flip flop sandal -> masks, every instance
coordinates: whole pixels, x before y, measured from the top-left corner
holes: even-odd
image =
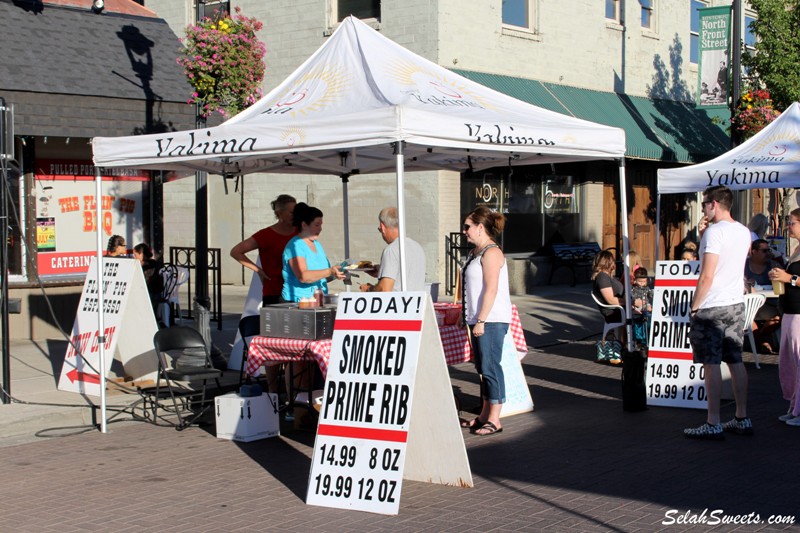
[[[476,418],[470,422],[465,420],[460,423],[461,427],[465,429],[469,429],[471,432],[480,427],[484,424],[478,417],[474,417]]]
[[[481,426],[473,431],[474,434],[480,436],[487,436],[496,434],[502,432],[503,428],[499,428],[491,422],[488,421]],[[485,430],[485,433],[477,433],[481,430]]]

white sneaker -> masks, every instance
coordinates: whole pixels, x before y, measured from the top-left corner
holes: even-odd
[[[786,424],[792,426],[796,426],[800,427],[800,416],[799,416],[786,421]]]
[[[779,416],[778,419],[779,421],[786,422],[795,418],[795,416],[790,413],[786,413],[786,414]]]

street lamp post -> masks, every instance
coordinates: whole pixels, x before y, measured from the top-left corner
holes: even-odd
[[[741,0],[733,0],[732,9],[732,20],[733,24],[732,41],[732,53],[731,90],[730,92],[731,98],[730,106],[732,118],[739,101],[741,94],[741,53],[742,31],[742,7]],[[732,129],[732,147],[739,144],[738,134]]]
[[[207,175],[206,171],[197,171],[195,177],[195,307],[195,326],[205,339],[207,347],[212,348],[210,336],[210,301],[208,287],[208,208]],[[200,103],[196,103],[196,129],[206,128],[206,120]],[[205,0],[196,0],[196,22],[200,22],[205,17]]]

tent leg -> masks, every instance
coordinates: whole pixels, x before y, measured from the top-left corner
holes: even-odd
[[[341,176],[342,183],[343,205],[343,219],[344,241],[344,256],[343,260],[349,261],[350,255],[350,243],[349,220],[349,192],[348,188],[349,182],[349,178],[346,174]],[[344,281],[346,292],[350,292],[352,283],[351,277],[347,276]]]
[[[349,193],[348,189],[349,181],[349,177],[345,175],[341,176],[343,197],[343,218],[344,240],[344,251],[345,259],[350,258],[350,243],[349,220]]]
[[[661,234],[660,232],[661,210],[661,194],[657,192],[657,200],[656,223],[655,246],[655,251],[654,256],[656,263],[659,259],[660,241]]]
[[[95,185],[96,211],[96,232],[97,274],[98,286],[102,289],[97,291],[98,303],[97,320],[98,318],[98,332],[99,364],[98,373],[100,377],[101,423],[101,433],[107,433],[106,400],[106,378],[105,371],[106,367],[105,360],[106,355],[105,348],[104,301],[103,261],[103,238],[101,226],[102,214],[102,177],[100,168],[96,166]]]
[[[626,313],[626,327],[628,351],[632,352],[634,348],[632,325],[632,318],[631,299],[630,294],[631,288],[630,265],[627,264],[627,258],[630,248],[629,241],[627,203],[627,189],[624,157],[618,160],[619,166],[620,206],[622,233],[623,256],[624,274],[623,279],[625,287]]]
[[[398,223],[399,233],[398,232],[400,257],[400,279],[403,290],[407,287],[405,237],[405,217],[403,183],[404,185],[404,141],[394,143],[396,162],[396,175],[397,197]]]

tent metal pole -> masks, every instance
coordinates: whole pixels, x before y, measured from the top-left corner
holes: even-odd
[[[102,226],[102,177],[100,168],[96,166],[95,188],[96,207],[95,211],[96,221],[96,247],[97,259],[96,263],[98,286],[97,294],[98,298],[98,309],[97,313],[98,325],[99,367],[97,370],[99,375],[101,407],[101,433],[107,433],[106,402],[105,348],[104,303],[103,259]]]
[[[13,123],[13,118],[10,114],[4,98],[0,97],[0,243],[4,243],[0,247],[0,333],[2,337],[2,389],[0,393],[3,405],[11,403],[10,345],[9,338],[9,320],[8,253],[8,197],[6,193],[10,190],[8,186],[9,178],[7,159],[13,158],[13,154],[5,153],[9,135],[7,123]]]
[[[207,171],[197,170],[195,174],[195,255],[194,259],[195,271],[195,297],[194,301],[195,319],[195,327],[203,336],[210,353],[214,354],[217,350],[213,344],[210,331],[210,318],[211,300],[209,295],[208,264],[209,234],[208,227],[209,223],[208,176]],[[195,129],[201,129],[206,128],[207,122],[200,103],[195,103]],[[197,0],[195,17],[197,23],[205,17],[205,0]]]
[[[349,220],[349,194],[348,190],[349,178],[347,175],[342,175],[341,178],[342,182],[343,204],[343,217],[344,239],[344,259],[347,260],[350,256],[350,243]]]
[[[659,259],[660,241],[661,234],[660,232],[661,210],[661,194],[657,192],[657,200],[656,223],[655,251],[654,255],[656,263]]]
[[[631,298],[630,294],[631,286],[630,267],[627,260],[629,251],[629,245],[627,203],[627,188],[625,170],[625,161],[623,157],[618,160],[619,168],[620,200],[620,206],[622,233],[624,282],[625,288],[625,306],[626,322],[627,344],[628,351],[632,352],[634,348],[632,325],[632,319]]]
[[[403,185],[404,179],[404,156],[403,158],[404,145],[404,141],[399,141],[394,144],[394,151],[396,158],[396,174],[397,196],[398,225],[399,231],[398,235],[400,256],[400,280],[404,291],[407,290],[406,249],[405,248],[405,215]]]

